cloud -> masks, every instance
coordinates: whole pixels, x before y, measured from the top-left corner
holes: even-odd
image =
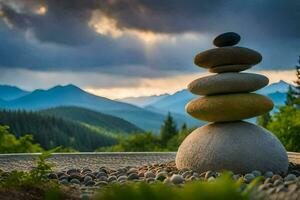
[[[0,68],[20,68],[41,71],[70,71],[93,72],[105,74],[115,74],[130,77],[154,77],[171,76],[199,71],[204,71],[193,65],[192,60],[196,53],[205,49],[212,48],[211,41],[215,35],[227,31],[236,31],[242,35],[241,45],[256,49],[264,55],[264,61],[256,68],[260,70],[285,69],[290,69],[295,65],[300,47],[300,5],[298,1],[289,1],[273,0],[259,1],[247,0],[243,1],[237,0],[230,1],[212,0],[163,1],[155,0],[150,1],[140,0],[71,0],[9,0],[0,0],[0,16],[4,19],[0,23]]]

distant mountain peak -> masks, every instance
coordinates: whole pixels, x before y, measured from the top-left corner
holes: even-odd
[[[15,86],[7,85],[0,85],[0,99],[7,101],[19,98],[28,94],[29,94],[29,92],[21,89]]]

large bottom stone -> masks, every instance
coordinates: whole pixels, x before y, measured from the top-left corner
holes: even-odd
[[[201,172],[212,170],[217,171],[226,170],[230,170],[236,173],[245,173],[250,172],[253,170],[259,170],[263,172],[272,171],[278,173],[286,173],[288,169],[288,157],[285,149],[278,139],[271,133],[265,129],[247,122],[240,121],[238,122],[214,123],[206,125],[195,130],[183,141],[178,150],[176,157],[176,164],[178,169],[189,168]]]

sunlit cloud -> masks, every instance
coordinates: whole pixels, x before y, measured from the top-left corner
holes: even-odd
[[[47,7],[45,6],[41,6],[37,8],[36,8],[34,12],[39,15],[45,15],[47,12]]]
[[[103,14],[100,11],[97,10],[93,11],[91,19],[88,24],[93,29],[99,34],[104,36],[108,36],[117,39],[115,38],[125,37],[123,36],[133,37],[138,39],[143,42],[147,47],[147,45],[149,46],[153,45],[157,42],[165,40],[174,41],[176,37],[174,35],[163,33],[159,33],[151,31],[145,31],[136,29],[128,28],[122,28],[118,27],[118,22],[114,19]]]

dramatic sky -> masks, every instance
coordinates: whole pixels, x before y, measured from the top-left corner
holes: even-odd
[[[300,0],[232,0],[228,1],[220,0],[70,0],[0,0],[0,84],[12,84],[30,90],[38,88],[48,88],[58,84],[65,84],[72,83],[96,94],[113,98],[157,94],[174,91],[184,88],[187,83],[204,74],[204,70],[193,65],[193,57],[199,52],[213,47],[211,42],[215,36],[223,32],[234,31],[241,35],[242,39],[239,45],[255,49],[263,55],[263,61],[252,69],[269,76],[272,82],[282,79],[290,82],[295,78],[293,69],[297,62],[300,51]]]

